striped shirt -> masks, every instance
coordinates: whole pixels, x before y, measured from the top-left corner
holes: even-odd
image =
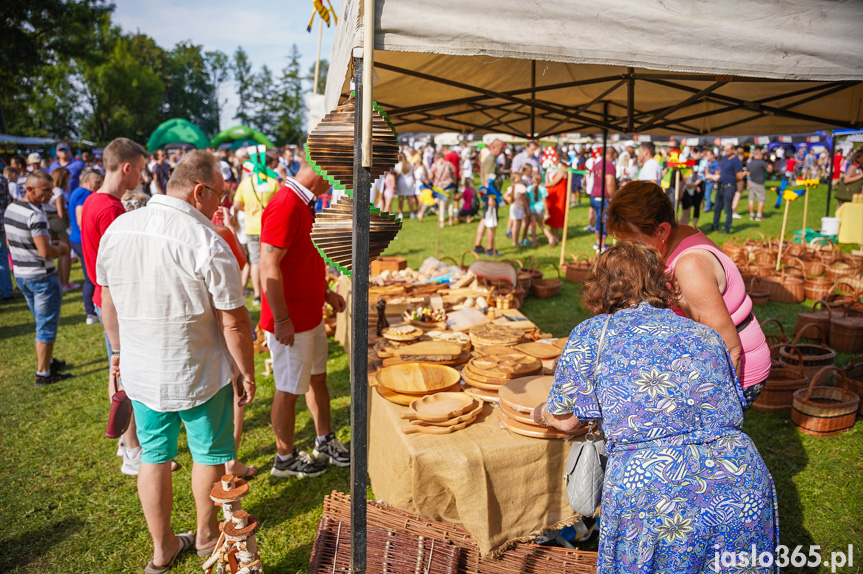
[[[55,271],[54,259],[45,259],[40,255],[33,238],[39,235],[49,236],[47,217],[41,207],[27,202],[18,202],[10,204],[5,212],[4,225],[13,263],[13,270],[16,277],[27,278],[34,278],[46,275]]]

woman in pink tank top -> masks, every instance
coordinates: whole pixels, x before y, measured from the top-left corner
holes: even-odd
[[[742,277],[733,262],[711,241],[697,229],[677,223],[672,205],[666,193],[653,182],[633,181],[623,186],[616,194],[615,201],[608,209],[608,228],[617,238],[641,242],[655,247],[664,258],[668,274],[675,278],[681,293],[681,308],[674,311],[712,328],[724,339],[744,392],[747,409],[762,391],[771,366],[770,353],[761,327],[752,313],[752,301],[746,293]]]

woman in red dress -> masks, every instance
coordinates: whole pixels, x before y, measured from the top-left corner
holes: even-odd
[[[555,241],[549,245],[554,246],[560,242],[560,231],[564,226],[564,222],[568,199],[567,186],[568,181],[566,167],[556,153],[551,156],[554,163],[545,173],[545,184],[548,194],[546,199],[547,209],[547,218],[545,222],[551,229]]]

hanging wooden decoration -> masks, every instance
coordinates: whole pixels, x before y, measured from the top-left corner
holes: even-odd
[[[313,243],[325,261],[343,273],[350,275],[352,267],[353,185],[354,130],[355,101],[353,96],[324,118],[310,134],[305,148],[307,163],[335,189],[345,192],[344,196],[316,216],[312,232]],[[392,168],[398,161],[398,143],[394,129],[381,109],[373,102],[374,115],[372,125],[372,163],[370,180],[373,182]],[[369,206],[371,215],[370,222],[369,253],[371,261],[381,254],[396,236],[402,225],[401,220],[390,214]]]

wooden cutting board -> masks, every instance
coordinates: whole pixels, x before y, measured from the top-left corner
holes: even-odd
[[[553,376],[530,376],[515,379],[502,386],[499,392],[502,401],[504,401],[515,410],[519,411],[530,412],[538,405],[546,402],[553,383]]]
[[[398,393],[411,394],[426,394],[451,386],[459,381],[460,375],[456,370],[449,366],[426,363],[407,363],[383,368],[377,373],[377,379],[380,384]]]
[[[453,426],[469,420],[474,420],[484,408],[484,402],[471,398],[475,407],[461,415],[447,420],[443,422],[430,422],[416,419],[411,421],[412,425],[425,427],[432,426],[442,427],[449,426]],[[464,393],[457,393],[462,395],[469,396]]]
[[[476,351],[478,356],[484,355],[503,354],[508,354],[513,352],[514,346],[506,346],[494,345],[492,346],[484,346],[474,347]]]
[[[401,342],[406,342],[413,341],[421,337],[424,333],[421,329],[414,327],[411,331],[404,334],[399,334],[397,335],[387,329],[382,332],[383,337],[390,340]]]
[[[379,384],[374,386],[375,389],[378,394],[385,399],[396,404],[407,406],[413,401],[417,399],[417,395],[413,394],[407,394],[397,393]],[[457,383],[449,387],[442,389],[437,392],[458,392],[460,388],[460,383]]]
[[[460,355],[454,359],[449,361],[433,361],[411,360],[403,360],[395,356],[382,359],[381,366],[384,367],[408,363],[421,363],[425,362],[430,363],[451,366],[458,366],[466,364],[470,357],[470,353],[466,351],[462,351]]]
[[[409,420],[417,420],[429,422],[444,422],[461,415],[475,407],[474,399],[460,392],[440,392],[413,400],[408,411],[400,413],[401,418]]]
[[[496,345],[501,345],[505,346],[519,343],[523,338],[523,332],[519,329],[515,329],[505,326],[490,323],[472,328],[468,331],[474,344],[485,346]]]
[[[499,379],[511,379],[536,373],[541,369],[542,365],[539,359],[522,353],[514,352],[515,353],[489,355],[472,359],[469,363],[475,373],[483,375],[487,377]]]
[[[500,409],[498,409],[498,420],[506,429],[514,433],[532,438],[553,439],[567,439],[582,433],[569,434],[563,433],[551,427],[542,427],[535,425],[529,425],[510,418]]]
[[[561,350],[551,344],[540,343],[536,342],[530,342],[528,343],[523,343],[515,346],[514,349],[526,354],[542,360],[546,360],[553,359],[561,355]]]
[[[462,375],[470,377],[472,380],[481,382],[487,385],[492,385],[501,386],[513,379],[505,378],[488,377],[472,368],[470,362],[463,368]]]
[[[467,386],[464,390],[464,392],[478,400],[485,402],[497,404],[499,401],[499,397],[497,392],[478,388],[478,387]]]
[[[400,347],[394,350],[395,355],[401,359],[407,361],[413,360],[418,361],[451,361],[458,357],[462,352],[462,347],[458,343],[439,341],[421,341],[414,344]]]
[[[566,337],[562,337],[557,339],[556,339],[551,343],[562,351],[565,347],[567,342],[567,338]]]

